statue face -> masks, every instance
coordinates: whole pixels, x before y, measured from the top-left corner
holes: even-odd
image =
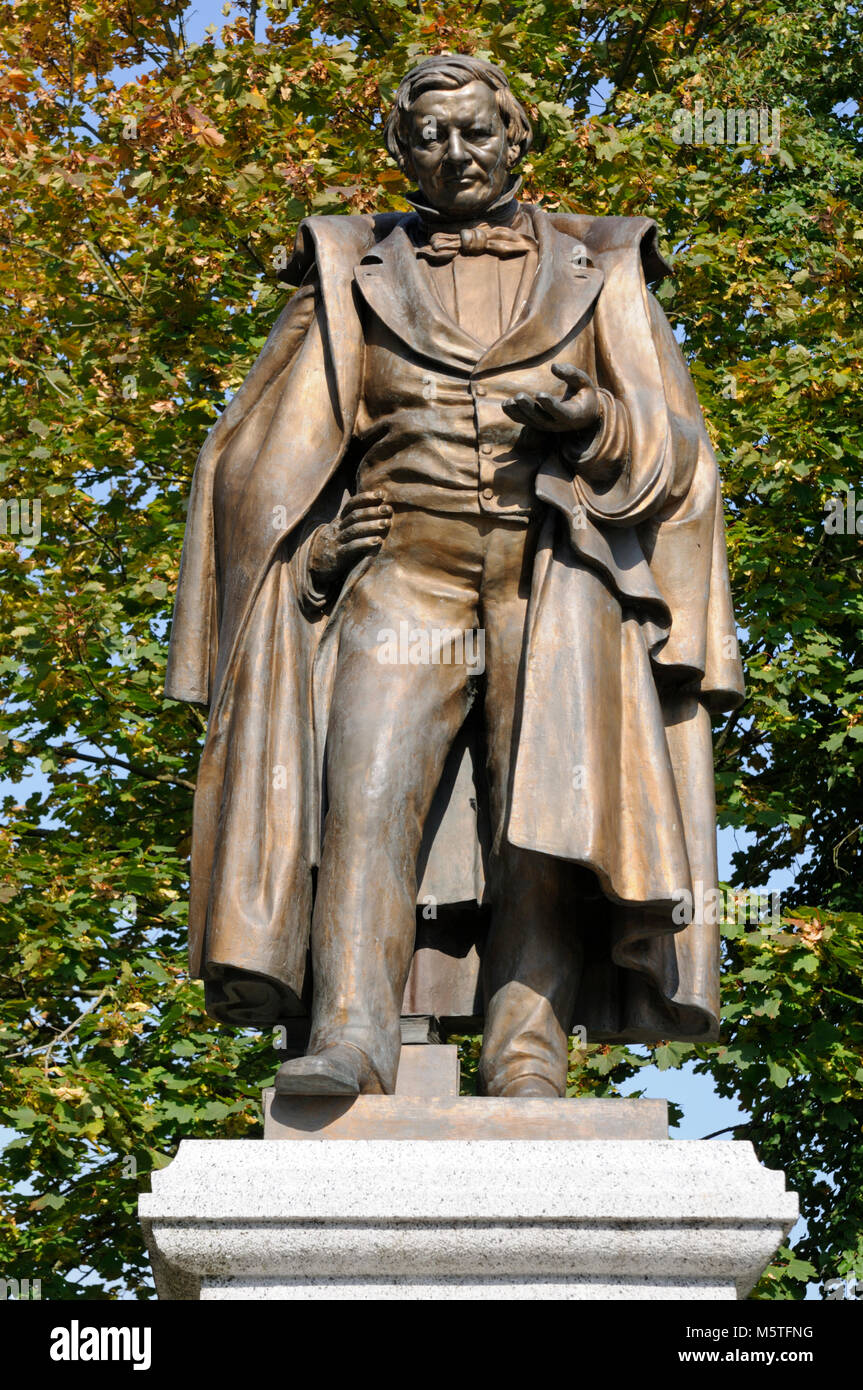
[[[431,206],[442,213],[465,217],[480,214],[501,195],[519,155],[518,145],[510,142],[492,90],[484,82],[475,81],[455,90],[427,91],[417,98],[410,111],[410,162],[419,187]]]

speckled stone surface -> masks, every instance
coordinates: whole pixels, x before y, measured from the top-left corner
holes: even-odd
[[[783,1174],[760,1167],[749,1142],[497,1140],[307,1141],[184,1141],[170,1166],[153,1174],[153,1192],[140,1198],[140,1211],[161,1299],[488,1299],[743,1298],[797,1218],[797,1198],[785,1190]]]
[[[570,1277],[557,1279],[461,1280],[454,1278],[407,1281],[394,1279],[344,1281],[329,1279],[299,1281],[273,1280],[269,1282],[240,1280],[210,1281],[201,1287],[201,1300],[330,1301],[348,1298],[354,1301],[451,1301],[504,1300],[508,1301],[659,1300],[735,1300],[734,1286],[695,1280],[661,1283],[651,1279],[599,1281],[585,1278]]]

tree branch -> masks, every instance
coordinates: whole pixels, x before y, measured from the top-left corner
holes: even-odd
[[[725,1127],[705,1136],[702,1136],[702,1140],[707,1140],[715,1138],[726,1133],[732,1133],[745,1132],[751,1128],[751,1121],[747,1123]]]
[[[183,787],[193,792],[196,790],[196,784],[191,781],[165,773],[158,774],[143,766],[103,753],[100,758],[66,745],[46,745],[51,751],[63,754],[70,760],[81,760],[97,766],[115,766],[120,767],[148,782],[163,783]]]

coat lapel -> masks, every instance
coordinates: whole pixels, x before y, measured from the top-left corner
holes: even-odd
[[[436,361],[442,361],[465,372],[493,372],[544,355],[567,337],[591,308],[605,279],[600,269],[579,264],[577,243],[556,228],[544,210],[526,205],[538,242],[539,264],[523,315],[487,350],[448,316],[422,273],[404,223],[398,224],[388,236],[370,250],[355,269],[355,280],[366,302],[384,323],[415,352]]]
[[[483,350],[480,343],[456,324],[446,313],[423,274],[404,224],[398,224],[390,234],[367,253],[354,271],[354,278],[365,301],[379,318],[414,352],[435,361],[442,361],[466,373],[472,372]]]
[[[484,352],[476,370],[483,373],[494,371],[543,356],[566,338],[586,314],[596,299],[604,279],[603,272],[597,268],[578,264],[579,244],[557,230],[543,209],[524,205],[532,220],[538,246],[538,269],[523,313],[498,340]]]

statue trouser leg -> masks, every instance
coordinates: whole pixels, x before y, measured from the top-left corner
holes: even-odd
[[[583,959],[572,904],[566,901],[567,866],[548,856],[511,845],[506,838],[506,817],[510,799],[524,663],[524,637],[533,555],[530,542],[520,553],[505,532],[495,537],[486,558],[480,615],[486,632],[486,675],[485,718],[492,836],[489,886],[493,917],[484,955],[485,1024],[479,1083],[486,1094],[564,1095],[565,1091],[569,1032]]]
[[[359,1050],[368,1065],[362,1088],[392,1092],[399,1058],[401,1004],[413,951],[416,926],[417,860],[425,822],[451,746],[468,710],[471,669],[463,663],[428,660],[435,630],[474,630],[482,563],[475,523],[413,511],[396,513],[385,546],[346,600],[327,740],[327,816],[312,931],[314,994],[310,1054],[346,1044]]]
[[[484,959],[485,1027],[480,1068],[481,1089],[488,1095],[516,1094],[559,1095],[565,1094],[569,1034],[583,956],[573,920],[566,920],[556,900],[559,865],[543,856],[509,847],[495,876],[492,924]]]
[[[532,1076],[547,1095],[562,1091],[565,1082],[568,1026],[579,972],[575,933],[561,928],[559,862],[509,845],[504,835],[536,527],[397,511],[386,545],[349,596],[339,638],[339,657],[326,744],[328,809],[312,932],[314,996],[310,1053],[348,1044],[367,1064],[362,1089],[393,1090],[400,1045],[400,1010],[415,939],[416,867],[423,829],[451,745],[468,711],[471,668],[463,662],[428,661],[416,636],[446,629],[467,633],[480,626],[484,637],[485,716],[491,816],[495,832],[490,866],[493,921],[485,968],[487,1015],[481,1075],[489,1094]]]

